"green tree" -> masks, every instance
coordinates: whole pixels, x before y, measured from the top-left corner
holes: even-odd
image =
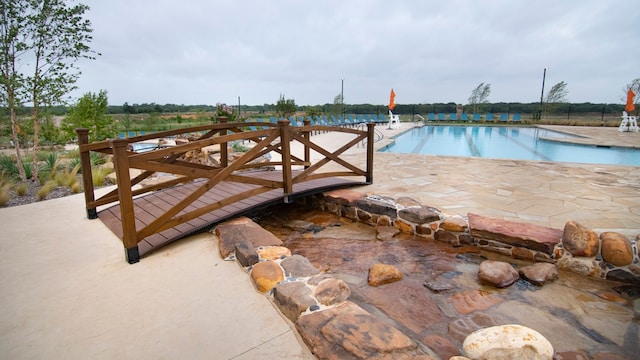
[[[13,136],[15,141],[20,130],[14,110],[28,100],[32,104],[34,157],[37,157],[39,139],[40,107],[56,105],[64,101],[64,97],[73,90],[80,73],[75,64],[81,58],[94,59],[93,52],[88,45],[92,40],[91,33],[91,22],[82,18],[89,7],[82,4],[71,6],[64,0],[3,0],[0,6],[0,30],[2,74],[2,85],[7,95],[1,99],[14,115],[12,119]],[[32,171],[34,180],[38,178],[38,168],[35,163]],[[19,165],[21,161],[20,148],[15,147]],[[21,180],[26,180],[25,174],[21,173]]]
[[[559,106],[560,104],[567,103],[567,94],[568,96],[567,84],[563,80],[553,86],[548,93],[545,99],[545,113],[549,113],[554,108]]]
[[[295,114],[297,107],[294,99],[285,99],[284,94],[281,94],[279,99],[276,105],[276,115],[283,118],[287,118]]]
[[[75,128],[85,128],[89,129],[89,141],[91,142],[103,140],[117,135],[117,124],[113,117],[107,114],[108,98],[105,90],[102,90],[97,94],[89,92],[83,95],[74,106],[69,109],[69,113],[62,122],[61,128],[69,139],[76,137]]]
[[[491,85],[489,84],[480,83],[472,92],[468,100],[470,105],[472,105],[473,113],[477,113],[479,109],[479,105],[488,102],[488,98],[491,92]]]

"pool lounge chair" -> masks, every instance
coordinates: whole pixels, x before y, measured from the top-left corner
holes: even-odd
[[[480,122],[482,119],[481,120],[481,115],[477,113],[474,113],[472,116],[472,121],[476,122]]]
[[[462,113],[460,117],[460,120],[465,122],[468,121],[468,114],[464,113]]]
[[[521,114],[513,114],[512,118],[512,122],[520,122],[521,120]]]
[[[436,120],[436,116],[435,113],[428,113],[427,118],[428,121],[434,121]]]
[[[493,122],[494,120],[494,114],[492,113],[487,113],[485,117],[485,121],[488,122]]]
[[[508,113],[504,113],[500,115],[500,122],[507,122],[509,119],[509,115]]]
[[[458,117],[456,113],[451,113],[449,117],[449,120],[453,121],[457,121],[458,119]]]
[[[438,121],[445,121],[445,114],[443,113],[438,113]]]

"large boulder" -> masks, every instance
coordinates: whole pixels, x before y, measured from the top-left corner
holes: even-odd
[[[463,347],[464,354],[471,359],[520,359],[543,360],[550,360],[553,358],[554,350],[550,342],[538,332],[532,329],[519,325],[501,325],[478,330],[472,333],[464,340]]]
[[[256,285],[257,289],[261,292],[265,292],[269,291],[277,285],[280,281],[284,280],[284,274],[280,266],[276,262],[272,261],[264,261],[256,264],[252,269],[250,275]]]
[[[563,231],[562,242],[564,249],[576,257],[592,257],[596,256],[599,249],[599,239],[595,232],[578,223],[573,221],[570,221],[566,223]]]
[[[368,284],[372,286],[378,286],[390,283],[401,280],[403,277],[403,273],[399,269],[392,265],[387,265],[378,263],[371,266],[369,270],[368,277]]]
[[[634,256],[631,242],[623,235],[616,232],[604,232],[600,234],[601,246],[601,254],[604,261],[617,266],[625,266],[632,263]]]
[[[478,273],[478,277],[481,283],[500,288],[508,287],[518,280],[519,276],[518,271],[515,270],[512,265],[506,262],[489,260],[485,260],[480,265]]]
[[[519,273],[521,277],[535,285],[539,286],[543,286],[545,283],[556,280],[558,277],[558,269],[555,264],[547,263],[535,263],[535,264],[523,267],[519,269]]]

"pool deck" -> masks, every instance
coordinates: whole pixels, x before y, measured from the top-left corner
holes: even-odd
[[[101,222],[85,219],[83,195],[78,195],[17,207],[0,209],[0,255],[0,352],[5,358],[126,359],[130,358],[305,359],[313,358],[291,327],[265,297],[256,291],[244,270],[235,263],[221,260],[216,245],[209,234],[200,234],[177,242],[147,257],[135,265],[126,264],[119,239]],[[358,189],[364,192],[388,195],[393,197],[408,196],[448,213],[465,215],[469,212],[560,228],[571,219],[597,231],[615,230],[635,238],[640,232],[640,167],[576,164],[375,153],[373,184]],[[592,143],[605,145],[640,144],[640,133],[619,133],[616,128],[563,128],[589,137]],[[404,122],[402,131],[379,127],[385,138],[376,147],[382,147],[395,135],[411,126]],[[341,143],[338,137],[323,134],[314,136],[314,142]]]

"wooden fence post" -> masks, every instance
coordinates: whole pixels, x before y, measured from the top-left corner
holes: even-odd
[[[220,159],[221,167],[225,169],[228,165],[228,143],[226,142],[222,142],[224,143],[220,143]],[[227,117],[219,117],[218,119],[220,124],[225,124],[229,121]],[[221,129],[219,133],[220,137],[221,136],[227,135],[227,130],[225,129]]]
[[[373,184],[373,165],[374,145],[375,123],[367,123],[368,136],[367,137],[367,147],[366,182],[368,184]]]
[[[89,129],[83,128],[79,128],[75,130],[78,137],[78,142],[80,149],[80,157],[85,203],[88,219],[94,219],[98,218],[96,207],[90,209],[87,204],[93,203],[95,199],[92,174],[90,155],[89,151],[83,150],[83,145],[87,145],[89,142],[88,137]]]
[[[283,191],[285,195],[284,200],[285,204],[290,202],[288,195],[293,191],[292,186],[291,156],[290,155],[290,132],[289,121],[285,119],[286,120],[279,120],[278,123],[279,129],[282,154]]]
[[[309,164],[310,162],[310,150],[309,146],[305,143],[304,148],[304,159],[305,163]],[[302,137],[307,141],[309,141],[311,133],[309,131],[305,131],[302,133]],[[305,127],[310,125],[310,120],[304,118],[303,123]],[[308,169],[310,165],[306,165],[305,164],[304,169]]]
[[[135,223],[135,218],[132,194],[127,147],[129,143],[127,139],[112,139],[110,142],[114,157],[114,164],[117,180],[118,194],[123,234],[123,244],[125,248],[126,259],[129,264],[138,263],[140,258]]]

